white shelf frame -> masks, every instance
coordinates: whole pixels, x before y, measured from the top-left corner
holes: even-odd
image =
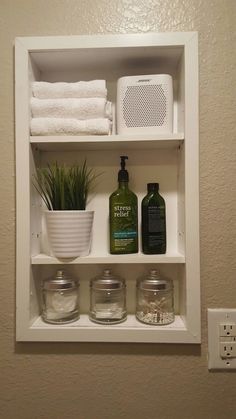
[[[16,341],[77,341],[123,342],[200,343],[201,339],[200,326],[200,270],[199,247],[199,195],[198,104],[198,37],[196,32],[175,33],[116,35],[17,38],[15,45],[15,73],[16,139],[16,159],[17,241],[16,254],[17,259],[16,276]],[[141,255],[117,258],[110,255],[102,257],[92,256],[74,260],[71,264],[93,264],[114,263],[129,264],[176,263],[185,265],[186,283],[185,295],[180,298],[185,298],[185,314],[176,317],[175,322],[169,326],[156,327],[143,325],[135,321],[134,316],[129,316],[127,322],[114,326],[104,326],[90,324],[83,315],[80,320],[68,326],[54,326],[43,323],[34,308],[30,309],[30,282],[33,266],[59,264],[63,262],[45,255],[34,255],[31,260],[30,237],[30,172],[29,163],[30,147],[44,151],[115,149],[125,142],[127,148],[177,148],[181,146],[185,147],[185,240],[186,246],[185,255],[161,255],[145,257]],[[110,48],[115,53],[117,49],[135,48],[140,46],[164,49],[182,48],[184,52],[185,96],[184,133],[175,133],[171,136],[149,136],[144,140],[140,137],[109,136],[93,137],[29,137],[29,72],[28,68],[29,54],[38,54],[51,51],[75,51],[82,48]]]

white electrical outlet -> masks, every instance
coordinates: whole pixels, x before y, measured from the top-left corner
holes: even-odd
[[[208,309],[208,367],[211,371],[211,369],[236,369],[236,309]]]
[[[227,336],[232,336],[236,337],[236,323],[221,323],[219,326],[219,328],[220,336],[224,336],[229,337]]]
[[[221,358],[232,358],[236,357],[236,342],[230,342],[226,341],[228,342],[220,342],[220,354]]]

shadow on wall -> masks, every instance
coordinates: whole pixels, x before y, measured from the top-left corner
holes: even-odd
[[[18,354],[59,354],[64,355],[68,354],[105,355],[117,355],[162,356],[171,356],[176,355],[183,356],[192,356],[201,357],[201,346],[193,344],[180,344],[176,345],[170,344],[148,344],[134,343],[130,344],[112,343],[68,343],[56,342],[52,343],[33,342],[29,343],[15,343],[15,352]]]

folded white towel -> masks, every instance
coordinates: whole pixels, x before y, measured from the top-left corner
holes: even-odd
[[[85,98],[98,97],[107,98],[106,80],[92,80],[90,81],[81,81],[72,83],[62,82],[56,82],[52,83],[48,82],[32,82],[32,90],[33,96],[41,99],[60,98]]]
[[[110,120],[105,118],[90,119],[84,120],[73,119],[53,118],[32,118],[30,125],[31,135],[46,135],[44,136],[51,135],[107,135],[111,133],[112,124]]]
[[[41,117],[64,118],[88,119],[101,118],[107,118],[112,119],[112,106],[111,102],[107,102],[105,98],[85,98],[77,99],[73,98],[61,99],[38,99],[31,97],[31,109],[33,117]]]

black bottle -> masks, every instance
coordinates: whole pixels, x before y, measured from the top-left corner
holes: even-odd
[[[159,183],[148,183],[147,186],[148,194],[143,198],[142,203],[142,249],[144,254],[162,254],[166,253],[166,219],[165,202],[163,198],[159,193]]]

